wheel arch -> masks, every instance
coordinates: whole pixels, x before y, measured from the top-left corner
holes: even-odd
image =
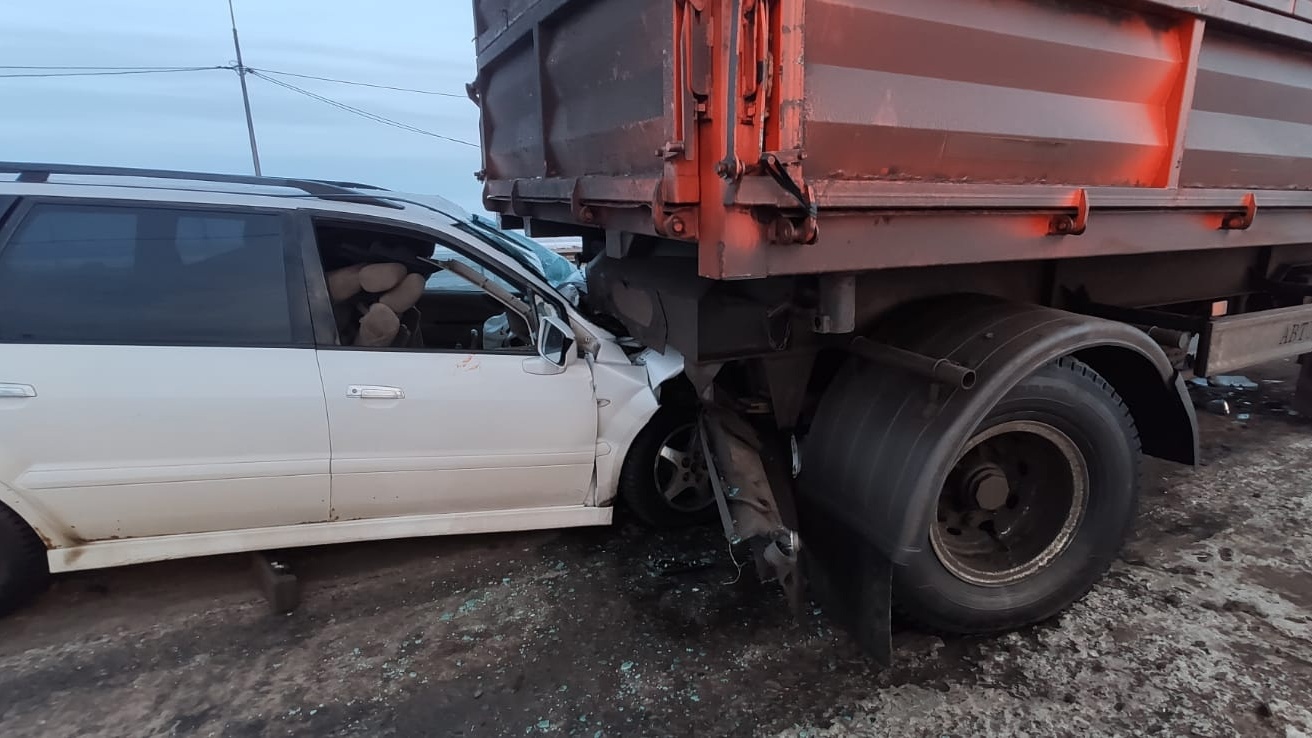
[[[1197,420],[1183,380],[1168,363],[1164,365],[1133,347],[1103,344],[1085,347],[1071,354],[1095,370],[1115,389],[1129,409],[1139,431],[1144,453],[1151,456],[1191,466],[1198,463],[1198,435]]]
[[[1090,357],[1090,364],[1121,394],[1137,424],[1142,418],[1146,452],[1190,464],[1197,459],[1197,421],[1181,380],[1162,351],[1146,334],[1128,325],[1040,306],[1015,303],[976,295],[960,295],[906,304],[886,313],[871,331],[872,338],[932,357],[944,357],[974,369],[978,378],[973,390],[953,389],[904,372],[849,359],[824,391],[803,449],[803,469],[798,490],[804,500],[849,523],[895,563],[901,563],[927,546],[927,526],[938,492],[962,445],[995,404],[1022,379],[1040,367],[1063,356]]]
[[[32,532],[42,543],[47,550],[63,547],[68,543],[44,517],[11,488],[4,484],[0,484],[0,506],[15,514]]]

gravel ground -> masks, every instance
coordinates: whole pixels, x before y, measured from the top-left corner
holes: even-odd
[[[0,733],[8,737],[82,735],[775,735],[793,738],[856,735],[1312,735],[1312,474],[1312,424],[1285,411],[1293,373],[1287,363],[1249,376],[1277,380],[1231,398],[1239,417],[1203,414],[1205,465],[1196,470],[1149,463],[1137,534],[1106,578],[1089,596],[1053,622],[994,639],[944,639],[911,631],[896,633],[893,668],[874,669],[820,612],[794,621],[777,591],[739,580],[714,529],[652,534],[625,522],[611,529],[395,542],[295,551],[286,555],[304,581],[303,606],[291,616],[270,615],[241,556],[63,576],[37,605],[0,622]]]

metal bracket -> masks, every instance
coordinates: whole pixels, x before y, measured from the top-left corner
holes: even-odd
[[[812,244],[818,239],[818,211],[815,201],[814,189],[808,184],[799,184],[787,171],[787,164],[776,151],[763,154],[760,163],[761,169],[801,206],[805,213],[803,218],[795,221],[784,215],[775,218],[770,227],[770,234],[773,241],[779,243]],[[796,160],[789,163],[800,163],[801,153],[796,151]]]
[[[594,210],[589,206],[584,204],[582,199],[581,178],[575,178],[571,190],[570,202],[572,215],[581,222],[591,224],[595,222],[596,214]]]
[[[1242,203],[1244,209],[1242,213],[1233,213],[1223,218],[1221,230],[1245,230],[1252,226],[1257,209],[1256,199],[1254,193],[1250,192],[1245,194]]]
[[[663,182],[657,182],[651,203],[653,227],[657,234],[665,237],[682,240],[696,240],[698,236],[697,222],[698,212],[695,208],[677,208],[667,212],[663,192]]]
[[[657,156],[667,161],[674,160],[685,153],[685,146],[683,142],[679,141],[671,141],[666,143],[655,152]]]
[[[818,305],[813,320],[813,329],[816,334],[836,334],[851,333],[855,330],[856,312],[856,276],[852,274],[830,274],[819,277]]]
[[[510,213],[521,216],[524,212],[520,206],[521,202],[519,193],[520,179],[513,179],[511,185],[508,201],[509,209]]]
[[[1076,212],[1073,216],[1069,214],[1058,214],[1051,219],[1048,231],[1049,235],[1080,235],[1085,232],[1089,217],[1089,205],[1087,189],[1081,188],[1075,192],[1075,202]]]

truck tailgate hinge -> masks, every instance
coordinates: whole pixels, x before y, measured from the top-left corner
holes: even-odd
[[[1221,229],[1226,230],[1245,230],[1251,227],[1256,215],[1257,207],[1254,193],[1250,192],[1245,194],[1242,203],[1243,211],[1228,215],[1223,219]]]
[[[1048,235],[1080,235],[1084,233],[1088,222],[1090,209],[1087,190],[1081,188],[1076,191],[1074,196],[1075,214],[1059,214],[1052,217],[1049,227]]]

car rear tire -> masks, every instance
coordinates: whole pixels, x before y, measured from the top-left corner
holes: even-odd
[[[989,634],[1008,630],[1048,619],[1085,595],[1117,556],[1136,514],[1140,443],[1130,412],[1112,387],[1090,367],[1069,356],[1046,366],[1021,381],[992,410],[966,443],[941,493],[922,550],[894,571],[894,608],[905,621],[936,631],[958,634]]]
[[[682,527],[706,522],[716,517],[715,501],[696,428],[695,413],[667,407],[659,410],[635,439],[628,453],[621,471],[618,488],[619,495],[636,516],[650,526],[661,528]]]
[[[26,604],[45,589],[49,574],[45,548],[33,530],[9,508],[0,503],[0,616],[7,614]]]

